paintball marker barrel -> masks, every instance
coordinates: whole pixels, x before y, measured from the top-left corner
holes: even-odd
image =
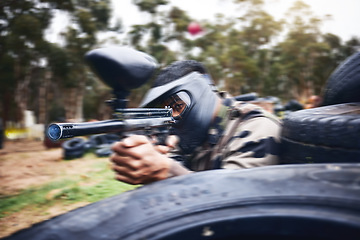
[[[127,98],[131,90],[141,86],[151,78],[158,66],[156,60],[151,56],[145,53],[126,47],[111,47],[109,48],[100,48],[88,52],[85,56],[86,61],[94,72],[99,76],[102,81],[113,89],[114,99],[107,101],[114,111],[114,119],[101,121],[81,123],[54,123],[49,126],[46,133],[49,138],[54,141],[64,138],[69,138],[77,136],[82,136],[105,133],[117,133],[121,134],[124,132],[142,130],[146,131],[157,127],[161,131],[168,126],[175,122],[172,116],[172,108],[158,109],[132,109],[126,108]]]
[[[47,130],[47,136],[53,141],[65,138],[71,138],[77,136],[84,136],[93,134],[112,133],[122,133],[131,131],[142,130],[149,130],[153,128],[156,128],[169,126],[176,122],[174,120],[172,117],[160,117],[156,118],[148,118],[132,119],[120,120],[116,119],[93,122],[79,123],[55,123],[50,125]]]
[[[172,110],[173,109],[165,107],[167,108],[136,108],[120,109],[116,109],[114,115],[116,119],[124,120],[127,119],[131,119],[135,118],[137,119],[142,118],[146,118],[167,117],[171,117],[172,115]]]

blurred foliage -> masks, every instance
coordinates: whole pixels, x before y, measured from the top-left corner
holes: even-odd
[[[100,0],[96,1],[86,0],[77,1],[65,0],[61,1],[51,0],[36,0],[14,1],[1,1],[0,20],[0,58],[1,62],[0,75],[2,76],[0,96],[2,100],[1,115],[5,123],[10,120],[22,123],[23,118],[22,114],[24,110],[29,109],[35,111],[40,123],[47,123],[58,119],[58,114],[50,114],[55,111],[65,114],[62,118],[71,119],[79,119],[83,118],[84,89],[88,80],[89,71],[84,64],[83,57],[86,52],[96,47],[98,32],[110,30],[109,21],[111,13],[109,0]],[[45,37],[45,30],[49,28],[52,19],[57,12],[66,12],[69,17],[69,24],[65,31],[61,33],[64,43],[61,45],[48,42]],[[51,118],[57,115],[56,119]]]
[[[277,20],[264,10],[264,0],[233,0],[234,8],[242,9],[235,18],[230,19],[220,14],[216,15],[213,20],[199,21],[190,17],[185,11],[165,0],[131,0],[138,10],[150,17],[148,22],[131,26],[130,30],[116,41],[121,45],[128,45],[155,57],[162,68],[175,60],[186,59],[194,59],[202,62],[208,69],[216,84],[233,95],[256,92],[261,96],[276,96],[286,101],[290,99],[302,100],[313,94],[320,95],[329,75],[344,59],[360,49],[360,39],[356,37],[344,42],[340,37],[330,33],[321,33],[320,26],[328,17],[318,17],[312,12],[310,7],[300,0],[296,1],[286,14],[284,19]],[[103,101],[111,97],[111,90],[102,83],[87,67],[83,59],[85,52],[102,46],[105,41],[99,39],[99,33],[115,32],[123,33],[121,20],[116,20],[115,25],[109,23],[112,16],[110,0],[79,0],[75,1],[67,0],[2,0],[0,4],[0,95],[2,102],[0,112],[5,124],[8,120],[21,122],[23,110],[27,109],[35,111],[39,123],[48,123],[60,119],[104,119],[110,117],[110,110],[105,105]],[[52,19],[59,12],[67,14],[69,20],[64,31],[60,33],[62,43],[49,43],[45,37],[45,30],[49,28]],[[130,97],[130,106],[135,108],[150,86],[151,82],[133,91]],[[190,22],[199,22],[204,31],[194,36],[189,34],[187,28]]]

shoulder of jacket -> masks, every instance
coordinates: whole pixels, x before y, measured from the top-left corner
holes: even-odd
[[[247,119],[255,117],[265,117],[270,119],[274,121],[279,124],[282,122],[273,114],[267,111],[263,108],[257,105],[251,103],[238,101],[235,101],[231,107],[230,114],[231,119],[240,118]]]

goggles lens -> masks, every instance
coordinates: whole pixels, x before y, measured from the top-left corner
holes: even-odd
[[[163,101],[158,105],[163,108],[169,106],[173,111],[173,117],[176,118],[181,118],[181,116],[190,105],[191,103],[190,97],[187,93],[182,91],[172,95]]]

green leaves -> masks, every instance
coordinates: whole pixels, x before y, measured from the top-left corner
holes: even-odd
[[[148,12],[152,14],[156,13],[156,11],[157,7],[161,5],[165,5],[169,3],[168,2],[167,0],[133,0],[133,3],[139,7],[141,11],[143,11]]]
[[[23,14],[14,19],[12,23],[12,34],[16,35],[21,39],[24,41],[28,40],[29,41],[35,41],[41,38],[42,38],[42,32],[43,30],[42,25],[39,18],[29,14]]]
[[[82,103],[86,87],[86,95],[94,98],[98,93],[93,86],[89,87],[90,78],[83,57],[87,51],[102,46],[98,38],[101,33],[112,31],[124,34],[115,36],[118,44],[130,46],[154,56],[163,67],[178,59],[193,59],[202,62],[209,70],[215,82],[220,84],[221,90],[227,90],[234,95],[250,92],[257,92],[260,96],[275,95],[283,99],[301,98],[310,93],[319,94],[327,78],[336,66],[360,46],[360,40],[357,36],[346,42],[334,34],[323,34],[320,30],[320,25],[327,19],[313,14],[309,6],[302,1],[297,1],[287,14],[285,19],[277,20],[264,9],[264,0],[234,0],[234,8],[239,8],[238,16],[232,18],[219,14],[211,20],[201,21],[191,18],[186,11],[175,6],[167,0],[132,0],[140,11],[150,16],[149,21],[139,25],[133,25],[127,33],[123,32],[121,21],[109,23],[112,16],[111,0],[1,0],[0,5],[0,74],[3,88],[12,90],[11,95],[16,95],[17,86],[40,86],[46,88],[41,90],[44,96],[48,96],[49,108],[64,105],[64,101],[74,98],[66,112],[71,111],[70,115],[83,110]],[[69,16],[69,23],[59,37],[62,45],[50,43],[45,39],[45,31],[49,26],[54,15],[59,12]],[[203,32],[197,35],[190,35],[187,30],[188,24],[194,21],[201,25]],[[31,109],[36,109],[38,96],[31,96],[32,102],[21,104]],[[146,90],[140,90],[132,95],[135,107]],[[55,89],[64,92],[73,92],[71,96],[55,94]],[[55,109],[42,109],[43,112],[59,111]],[[35,95],[39,90],[34,87],[30,92]],[[103,96],[91,101],[98,102],[103,101]],[[34,71],[39,68],[43,68],[36,75]],[[0,97],[5,97],[2,90]],[[91,114],[91,109],[85,110]],[[101,111],[95,108],[93,112]],[[7,106],[14,104],[7,102]]]

